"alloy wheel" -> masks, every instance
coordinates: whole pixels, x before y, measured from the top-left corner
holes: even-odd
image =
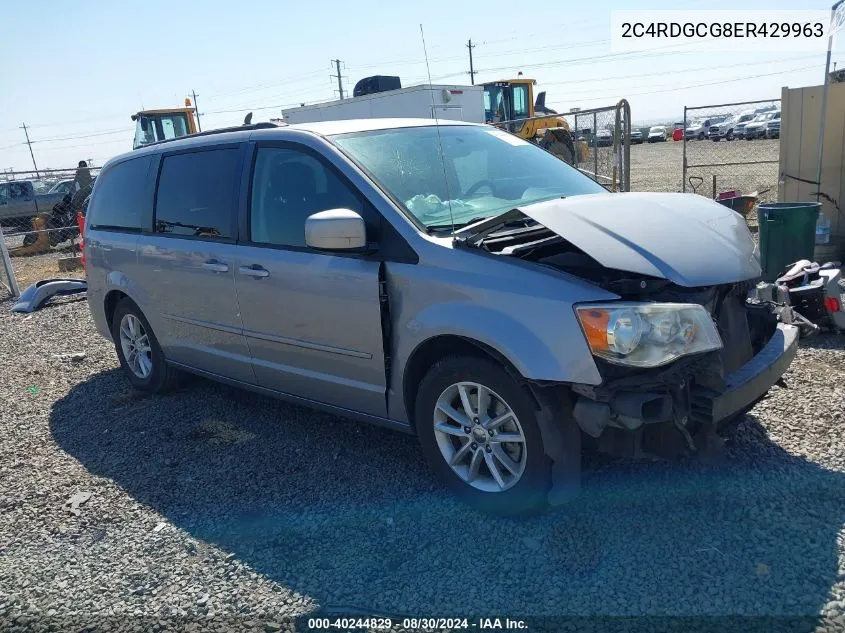
[[[152,371],[152,353],[148,335],[142,323],[138,317],[132,314],[125,314],[121,320],[119,331],[120,343],[124,358],[128,366],[135,376],[141,379],[147,379]]]
[[[447,387],[437,399],[433,419],[435,437],[442,456],[455,474],[472,487],[486,492],[501,492],[514,486],[522,477],[527,461],[527,446],[524,432],[513,410],[504,399],[484,385],[473,382],[458,382]]]

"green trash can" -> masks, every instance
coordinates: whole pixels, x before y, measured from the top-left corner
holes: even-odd
[[[774,281],[788,265],[802,259],[814,260],[816,226],[821,206],[820,202],[778,202],[759,204],[758,209],[760,255],[763,277],[766,281]]]

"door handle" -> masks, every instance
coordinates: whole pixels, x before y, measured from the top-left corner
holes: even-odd
[[[208,270],[214,272],[228,272],[228,265],[224,263],[220,262],[216,260],[209,260],[211,261],[204,262],[202,266],[204,270]]]
[[[251,266],[241,266],[238,270],[240,274],[245,275],[251,276],[255,278],[264,278],[269,276],[270,272],[264,268],[257,265]]]

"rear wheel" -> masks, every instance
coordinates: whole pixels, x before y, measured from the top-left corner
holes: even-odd
[[[531,398],[501,366],[485,358],[466,356],[452,356],[440,360],[432,366],[421,381],[416,402],[415,425],[422,449],[432,468],[459,497],[481,509],[502,514],[514,514],[540,510],[546,507],[551,481],[551,461],[545,453],[535,405]]]
[[[120,364],[130,384],[137,390],[148,393],[161,393],[171,388],[177,383],[178,371],[167,363],[160,346],[149,324],[138,306],[128,298],[124,298],[116,306],[112,321],[112,335]]]

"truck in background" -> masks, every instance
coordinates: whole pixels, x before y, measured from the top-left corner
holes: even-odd
[[[521,77],[516,79],[495,81],[479,85],[437,85],[423,84],[402,88],[400,78],[391,76],[373,76],[362,79],[355,86],[352,98],[338,100],[282,110],[282,120],[289,124],[368,118],[433,118],[492,124],[539,145],[570,164],[575,162],[576,148],[569,124],[555,111],[545,106],[545,92],[538,93],[535,103],[533,88],[537,80]],[[579,144],[579,158],[586,156],[586,145]]]
[[[351,98],[282,110],[282,117],[285,123],[291,124],[338,120],[380,118],[433,118],[483,123],[485,112],[482,86],[435,85],[418,85],[414,86],[355,96]]]

